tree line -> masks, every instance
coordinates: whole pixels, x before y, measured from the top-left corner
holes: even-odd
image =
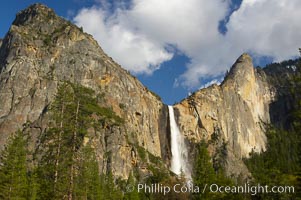
[[[115,186],[114,179],[111,173],[104,174],[100,172],[98,162],[96,158],[95,150],[92,143],[83,144],[84,139],[87,135],[88,128],[92,127],[96,127],[100,124],[120,125],[123,121],[111,109],[99,106],[97,97],[91,89],[75,84],[65,82],[60,85],[54,101],[49,110],[51,115],[51,119],[48,129],[40,137],[39,147],[33,152],[28,151],[30,135],[23,131],[18,131],[10,137],[8,142],[1,154],[0,163],[0,199],[66,199],[70,200],[75,199],[119,199],[122,195],[121,191]]]

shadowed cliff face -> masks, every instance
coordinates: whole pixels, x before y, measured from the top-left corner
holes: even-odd
[[[201,139],[210,140],[217,139],[226,143],[228,155],[225,164],[228,175],[246,173],[247,171],[240,159],[248,156],[251,151],[261,152],[265,150],[266,138],[264,131],[263,123],[270,123],[269,106],[275,96],[272,88],[267,82],[267,76],[263,73],[258,73],[254,67],[250,56],[244,53],[234,64],[221,85],[213,85],[205,89],[198,91],[188,98],[175,106],[179,112],[179,123],[183,133],[191,140],[200,141]],[[210,153],[214,154],[214,148],[212,148]]]
[[[293,112],[294,106],[293,107],[294,98],[291,93],[293,88],[296,87],[292,84],[295,82],[295,76],[299,73],[296,67],[297,63],[300,62],[300,58],[296,60],[291,60],[285,61],[281,63],[274,63],[269,65],[263,69],[264,72],[267,76],[269,84],[273,86],[276,96],[276,100],[270,104],[270,113],[271,123],[278,127],[286,129],[290,128],[291,121],[291,117],[293,117],[289,114]]]
[[[47,129],[49,114],[48,109],[55,96],[59,83],[63,81],[68,81],[81,84],[96,91],[96,93],[104,98],[102,106],[111,107],[116,114],[125,120],[125,125],[121,127],[111,127],[100,131],[90,130],[90,140],[94,140],[97,147],[98,158],[104,171],[109,165],[112,172],[118,176],[127,177],[133,165],[137,164],[137,153],[129,143],[134,143],[156,156],[161,156],[160,134],[165,134],[167,121],[162,102],[136,79],[104,53],[92,36],[82,32],[82,30],[69,22],[59,17],[50,9],[40,4],[36,4],[17,14],[16,18],[4,39],[0,51],[0,64],[1,68],[0,81],[0,149],[2,149],[9,135],[19,129],[25,129],[30,132],[33,137],[33,146],[37,143],[40,135]],[[105,152],[110,152],[110,159],[105,156]]]

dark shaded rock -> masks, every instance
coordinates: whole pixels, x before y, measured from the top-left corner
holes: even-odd
[[[267,75],[267,79],[269,83],[273,88],[275,95],[275,101],[270,104],[270,113],[271,123],[277,127],[286,129],[290,127],[291,123],[291,118],[290,114],[293,108],[293,98],[291,88],[294,88],[293,82],[294,76],[300,73],[296,67],[297,63],[300,62],[300,58],[296,60],[291,60],[285,61],[281,63],[273,63],[262,69]]]
[[[169,167],[170,165],[170,161],[172,156],[171,149],[171,145],[170,140],[171,142],[170,128],[169,115],[168,106],[166,105],[165,104],[162,108],[161,115],[159,118],[158,122],[159,126],[159,134],[161,150],[161,156],[165,163],[167,163]]]

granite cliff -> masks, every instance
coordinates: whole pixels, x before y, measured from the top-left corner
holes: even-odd
[[[227,150],[226,167],[228,175],[238,175],[242,173],[246,174],[247,170],[244,168],[240,158],[247,157],[252,150],[260,152],[265,150],[266,137],[264,133],[263,122],[269,123],[269,105],[274,99],[275,95],[266,80],[265,74],[260,74],[253,66],[251,58],[248,54],[243,54],[235,63],[221,85],[214,85],[196,92],[191,96],[176,105],[179,113],[178,123],[179,123],[183,133],[189,138],[198,142],[202,139],[209,141],[214,137],[218,144],[227,143]],[[241,167],[237,168],[238,162]]]
[[[152,162],[150,158],[157,158],[165,168],[169,168],[171,155],[170,151],[169,120],[167,106],[163,104],[159,97],[149,90],[105,53],[90,34],[84,33],[82,29],[55,15],[54,11],[41,4],[35,4],[18,13],[9,31],[0,43],[0,149],[3,149],[9,135],[20,129],[31,134],[31,149],[38,148],[40,136],[47,130],[50,119],[48,109],[54,99],[60,83],[66,81],[77,83],[94,90],[96,94],[103,97],[102,105],[110,108],[126,122],[120,126],[102,127],[101,131],[91,129],[86,140],[94,143],[102,172],[111,171],[116,177],[127,178],[131,170],[134,166],[144,171],[146,163]],[[225,167],[227,175],[237,177],[241,174],[248,177],[248,171],[241,159],[248,156],[251,151],[262,152],[266,147],[266,137],[264,133],[264,123],[269,123],[277,108],[270,106],[277,101],[277,92],[279,88],[272,80],[276,80],[269,71],[255,68],[249,55],[243,54],[235,63],[220,86],[214,85],[196,92],[176,105],[175,108],[178,124],[190,147],[191,152],[195,151],[192,144],[200,142],[203,138],[210,143],[209,150],[214,162],[221,162]],[[221,148],[224,155],[218,155]],[[278,112],[284,113],[285,109]]]
[[[47,129],[48,119],[48,108],[53,100],[58,88],[58,84],[63,81],[78,83],[92,89],[104,98],[103,104],[110,108],[119,116],[125,120],[125,125],[121,127],[108,127],[100,133],[91,132],[90,139],[95,141],[100,162],[104,171],[110,166],[114,174],[123,177],[127,177],[132,166],[137,164],[138,154],[136,149],[128,143],[133,143],[155,156],[161,157],[162,153],[160,141],[164,141],[165,136],[159,133],[166,133],[167,116],[165,107],[158,97],[141,84],[138,80],[123,69],[108,56],[103,51],[91,35],[85,33],[79,28],[67,21],[55,15],[54,11],[41,4],[35,4],[18,13],[10,29],[3,40],[0,51],[0,66],[1,71],[0,82],[0,144],[1,150],[9,135],[19,129],[26,129],[33,137],[33,149],[38,145],[38,137]],[[25,127],[25,123],[30,125]]]
[[[182,132],[189,141],[199,142],[203,139],[209,143],[209,150],[214,161],[218,165],[222,164],[225,168],[226,174],[232,177],[244,177],[251,176],[242,161],[243,158],[248,158],[251,152],[255,152],[260,153],[266,150],[267,139],[265,133],[268,123],[278,127],[285,127],[288,119],[287,113],[292,109],[292,99],[288,88],[294,72],[296,61],[288,61],[281,64],[273,64],[264,68],[254,67],[252,62],[252,58],[247,54],[242,54],[236,61],[227,73],[223,82],[219,85],[215,84],[196,92],[179,103],[175,105],[178,113],[178,123]]]

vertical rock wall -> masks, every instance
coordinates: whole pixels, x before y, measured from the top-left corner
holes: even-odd
[[[160,142],[163,138],[167,142],[166,129],[167,120],[166,109],[160,99],[151,92],[137,80],[105,54],[93,38],[71,23],[59,17],[50,9],[40,4],[35,4],[18,13],[14,22],[3,41],[0,51],[0,64],[1,68],[0,81],[0,149],[2,149],[9,135],[19,129],[24,129],[25,125],[31,124],[27,129],[33,137],[33,145],[38,145],[38,138],[47,128],[49,116],[48,109],[54,99],[59,84],[64,81],[79,83],[94,90],[97,94],[103,97],[102,106],[111,107],[115,113],[125,120],[125,124],[120,127],[110,127],[101,131],[89,130],[89,140],[93,140],[94,146],[97,147],[98,157],[101,167],[104,171],[108,169],[113,171],[115,175],[126,178],[133,166],[137,164],[138,157],[135,146],[139,146],[154,155],[168,159],[167,155],[161,152],[161,148],[169,149]]]
[[[269,104],[273,101],[274,97],[271,87],[267,82],[265,74],[259,73],[253,66],[251,58],[248,54],[243,54],[235,63],[226,77],[224,81],[220,86],[214,85],[196,92],[191,96],[175,106],[180,113],[178,122],[185,136],[190,139],[197,142],[203,139],[208,141],[217,136],[227,144],[228,156],[226,166],[229,176],[232,172],[237,174],[247,171],[245,167],[238,167],[234,170],[235,166],[244,166],[240,158],[247,157],[251,151],[261,152],[265,150],[266,138],[264,131],[264,123],[269,123],[270,119],[269,112]],[[238,160],[241,164],[236,164]]]

